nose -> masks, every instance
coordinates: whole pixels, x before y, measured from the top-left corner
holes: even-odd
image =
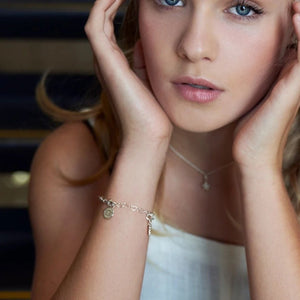
[[[188,19],[179,40],[177,47],[177,52],[178,56],[182,58],[191,62],[196,62],[202,60],[212,61],[216,58],[218,50],[218,44],[217,39],[214,33],[214,29],[213,21],[210,15],[203,12],[201,13],[193,13],[192,17]]]

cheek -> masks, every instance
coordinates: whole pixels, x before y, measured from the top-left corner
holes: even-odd
[[[283,35],[275,26],[270,26],[267,28],[263,26],[255,32],[246,33],[240,32],[226,36],[231,36],[232,38],[227,40],[223,48],[226,54],[225,65],[224,69],[230,70],[231,78],[235,81],[234,86],[239,88],[237,88],[236,92],[244,96],[246,102],[250,105],[259,100],[264,96],[274,81],[280,68],[279,65],[281,51],[281,47]],[[265,35],[267,31],[269,35]]]
[[[140,37],[143,48],[144,55],[145,61],[147,68],[152,65],[153,61],[152,61],[155,56],[158,52],[158,45],[160,45],[160,33],[157,29],[157,26],[155,26],[148,21],[148,16],[144,13],[145,14],[140,14],[139,19],[139,25]]]
[[[174,58],[176,55],[176,39],[179,33],[176,28],[179,22],[174,23],[174,16],[173,18],[155,11],[154,7],[149,7],[149,4],[145,4],[145,0],[141,1],[139,16],[139,24],[140,38],[142,43],[144,54],[145,62],[150,82],[155,81],[155,78],[164,71],[167,64],[169,66],[175,64]],[[171,27],[170,24],[174,24]]]

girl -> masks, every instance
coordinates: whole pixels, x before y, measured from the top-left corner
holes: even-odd
[[[47,138],[38,151],[33,163],[30,196],[30,210],[36,246],[36,265],[32,295],[33,299],[247,299],[250,291],[251,299],[300,299],[300,230],[297,218],[300,200],[298,189],[299,141],[297,113],[300,101],[300,58],[296,40],[300,35],[300,3],[287,0],[132,0],[125,19],[124,38],[124,50],[133,61],[128,62],[116,43],[112,21],[122,0],[100,0],[95,3],[85,28],[95,56],[97,76],[105,89],[100,106],[76,115],[63,111],[55,114],[73,120],[93,117],[92,134],[85,122],[68,122]],[[42,105],[53,111],[53,105],[45,100]]]

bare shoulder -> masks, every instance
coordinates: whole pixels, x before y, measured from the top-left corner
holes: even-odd
[[[86,178],[96,173],[101,167],[105,160],[86,125],[80,122],[65,123],[48,136],[40,146],[33,160],[31,171],[31,179],[29,191],[29,208],[36,249],[36,265],[33,286],[33,297],[47,299],[56,289],[73,261],[92,222],[94,213],[98,205],[98,195],[104,193],[110,177],[106,174],[96,180],[86,185],[75,185],[63,178],[62,173],[66,178],[78,180]]]
[[[100,168],[104,161],[104,158],[95,142],[93,137],[86,125],[81,122],[74,122],[70,123],[66,123],[51,133],[41,145],[37,152],[32,166],[33,172],[42,165],[46,165],[49,169],[49,166],[54,173],[58,171],[73,179],[80,179],[88,176],[95,172]]]

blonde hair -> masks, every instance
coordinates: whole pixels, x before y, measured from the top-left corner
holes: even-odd
[[[111,104],[110,98],[106,91],[102,91],[101,95],[99,95],[99,103],[91,107],[78,111],[71,111],[60,107],[54,103],[47,93],[46,87],[46,83],[48,76],[46,72],[36,87],[36,98],[40,107],[44,112],[52,117],[55,121],[62,122],[82,121],[84,120],[93,119],[94,124],[93,131],[97,145],[99,146],[99,150],[105,155],[106,162],[98,172],[90,177],[75,181],[70,178],[65,178],[70,182],[76,185],[85,184],[91,182],[100,176],[105,172],[112,169],[114,162],[122,140],[122,132],[117,117]],[[134,45],[138,38],[138,29],[136,17],[137,15],[137,1],[132,1],[129,5],[122,26],[120,36],[120,44],[130,63],[132,64],[131,59]]]
[[[100,150],[105,154],[106,162],[101,169],[91,177],[78,181],[72,183],[76,184],[85,184],[94,180],[106,171],[112,168],[122,140],[122,134],[116,113],[114,111],[108,94],[104,90],[101,94],[99,104],[84,110],[76,112],[63,109],[53,103],[47,94],[46,89],[46,76],[44,76],[38,85],[36,90],[36,94],[38,102],[43,111],[52,116],[55,120],[63,122],[70,121],[78,121],[93,118],[95,123],[94,128],[95,138]],[[300,160],[300,116],[298,112],[290,131],[284,151],[283,164],[282,170],[285,184],[291,200],[299,220],[300,220],[300,176],[299,172]],[[139,38],[138,19],[138,1],[134,0],[129,3],[121,29],[119,43],[125,54],[131,66],[132,64],[132,58],[133,48],[136,42]],[[163,173],[159,182],[163,181]]]

